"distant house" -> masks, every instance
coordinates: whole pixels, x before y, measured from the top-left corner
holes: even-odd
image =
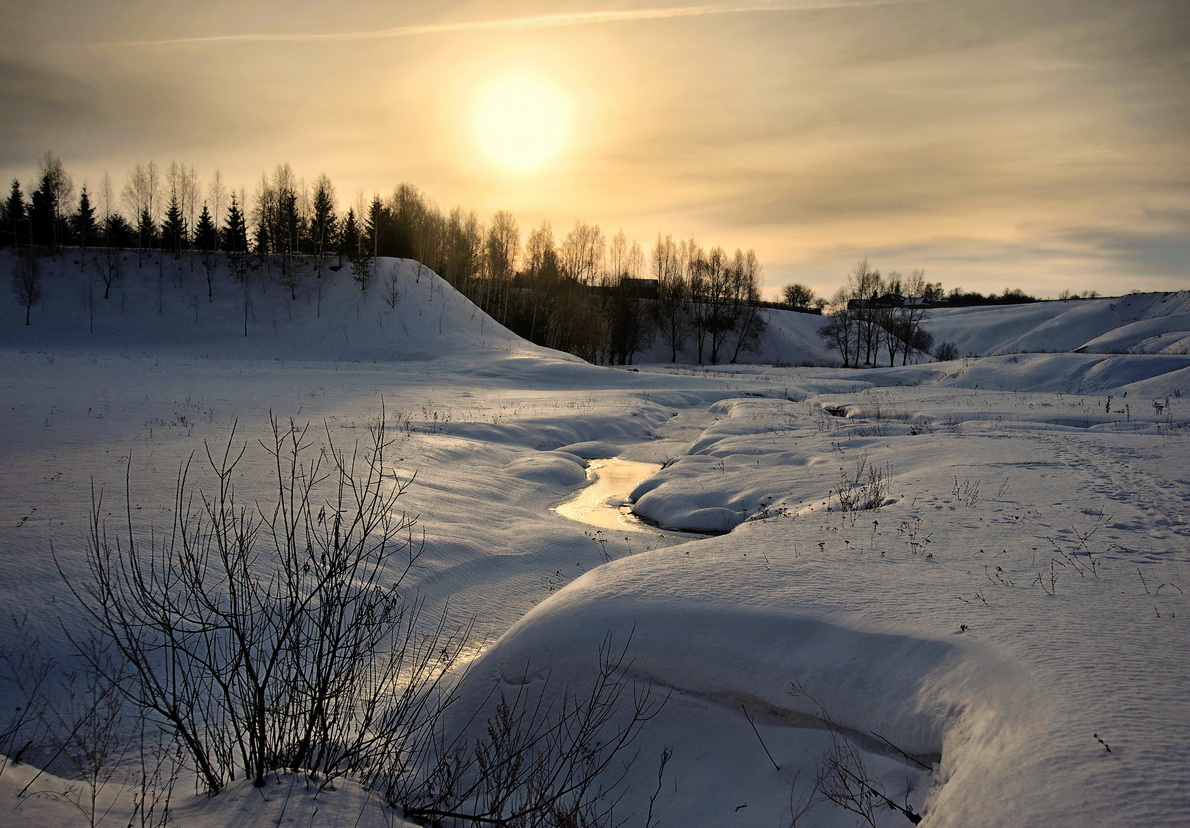
[[[659,283],[657,279],[653,278],[645,278],[623,277],[620,282],[620,287],[628,292],[632,295],[641,298],[653,299],[657,297],[659,292]]]
[[[920,298],[908,298],[896,293],[887,293],[873,299],[849,299],[847,306],[848,310],[858,310],[870,308],[900,308],[908,306],[917,306],[923,303]]]

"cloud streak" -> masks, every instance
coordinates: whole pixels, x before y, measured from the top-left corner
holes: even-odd
[[[585,12],[532,16],[517,18],[403,26],[376,30],[336,33],[246,33],[170,39],[125,41],[107,44],[114,46],[160,46],[256,43],[328,43],[394,39],[472,32],[526,30],[575,27],[593,25],[727,15],[791,12],[894,5],[922,2],[924,0],[795,0],[784,2],[738,4],[713,4],[628,10]]]

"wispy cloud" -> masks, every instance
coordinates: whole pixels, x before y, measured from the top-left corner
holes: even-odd
[[[891,5],[922,0],[788,0],[784,2],[733,4],[726,3],[628,10],[584,12],[501,19],[403,26],[374,30],[337,33],[243,33],[198,37],[127,41],[110,44],[121,46],[160,46],[205,44],[342,42],[391,39],[482,31],[541,29],[723,15],[792,12],[841,8]]]

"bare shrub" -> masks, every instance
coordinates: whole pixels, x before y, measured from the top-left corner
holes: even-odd
[[[125,700],[108,678],[91,665],[101,662],[111,665],[110,654],[95,641],[88,641],[86,657],[80,667],[67,670],[57,658],[43,655],[41,641],[30,634],[27,616],[12,616],[17,646],[0,648],[1,678],[12,685],[18,703],[9,722],[0,733],[0,753],[7,757],[0,762],[0,775],[8,761],[18,763],[27,759],[42,768],[17,794],[21,797],[48,799],[69,804],[78,810],[88,826],[97,826],[107,819],[115,799],[109,788],[121,789],[128,775],[121,767],[130,750],[123,730],[131,721]],[[167,789],[157,793],[157,802],[168,797]],[[114,666],[109,674],[119,675]]]
[[[862,823],[877,828],[877,808],[886,807],[901,814],[913,824],[919,824],[923,817],[908,806],[908,802],[902,805],[887,796],[879,780],[867,770],[861,751],[821,702],[796,682],[790,690],[793,695],[808,699],[817,709],[816,715],[824,724],[831,740],[831,746],[819,757],[817,774],[811,796],[795,812],[795,820],[806,813],[818,802],[826,801],[843,810],[858,816]],[[917,762],[915,758],[905,754],[908,759]]]
[[[840,468],[838,486],[833,492],[839,511],[848,512],[879,509],[884,503],[889,491],[891,479],[891,473],[888,465],[878,466],[871,463],[865,454],[855,464],[853,472],[850,476],[844,468]]]
[[[644,684],[627,679],[629,643],[615,648],[609,635],[600,646],[596,679],[583,691],[568,687],[556,694],[547,679],[535,689],[527,680],[520,680],[512,697],[493,691],[496,706],[473,741],[468,742],[468,726],[442,745],[434,768],[417,787],[402,785],[396,776],[387,791],[390,801],[405,803],[405,815],[418,820],[456,819],[472,823],[527,828],[538,826],[590,826],[615,824],[612,813],[635,755],[624,756],[645,724],[659,712],[665,701]],[[661,774],[669,757],[663,756]]]
[[[414,520],[395,508],[412,481],[396,479],[384,460],[388,442],[383,412],[364,448],[339,451],[327,430],[324,446],[314,447],[308,427],[270,417],[271,436],[259,444],[271,460],[273,494],[268,502],[243,503],[232,481],[249,446],[236,444],[235,428],[223,447],[205,445],[209,488],[191,482],[192,457],[178,470],[171,531],[164,535],[136,530],[132,519],[130,470],[126,481],[125,520],[112,535],[102,517],[102,494],[93,496],[87,580],[66,585],[85,610],[91,633],[119,659],[89,658],[91,666],[148,718],[163,725],[184,748],[202,785],[213,794],[241,772],[260,787],[269,772],[287,768],[331,776],[351,772],[364,773],[383,757],[386,763],[414,754],[447,702],[444,677],[461,650],[464,633],[449,634],[441,621],[424,630],[421,601],[398,589],[422,548],[413,538]]]
[[[978,503],[980,499],[980,480],[964,479],[961,483],[955,475],[952,490],[952,495],[969,508],[974,508]]]
[[[0,645],[0,681],[10,685],[12,697],[18,701],[6,721],[0,723],[0,775],[10,762],[19,764],[25,760],[27,755],[39,742],[49,696],[50,678],[57,666],[53,660],[42,655],[39,642],[29,631],[27,615],[12,614],[8,620],[15,634],[15,646]]]

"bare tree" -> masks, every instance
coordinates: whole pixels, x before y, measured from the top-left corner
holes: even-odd
[[[147,235],[158,221],[160,209],[159,201],[160,183],[160,174],[153,160],[143,165],[138,162],[128,174],[122,192],[122,199],[137,228],[138,234],[138,247],[143,251],[152,239]]]
[[[385,277],[382,297],[384,302],[392,309],[396,309],[400,302],[401,296],[399,285],[399,268],[398,264],[394,262],[389,267]]]
[[[98,219],[101,228],[107,228],[109,217],[116,213],[116,196],[113,183],[109,174],[105,171],[97,191],[99,212]]]
[[[111,287],[121,278],[123,261],[123,252],[120,248],[107,245],[92,255],[91,263],[105,287],[103,298],[106,300],[110,298]]]
[[[559,262],[563,274],[579,284],[594,285],[603,271],[606,245],[603,235],[598,225],[590,225],[577,220],[575,226],[565,238],[559,252]]]
[[[519,226],[514,216],[506,211],[496,211],[487,232],[485,245],[486,261],[486,273],[492,295],[485,305],[501,323],[507,324],[512,300],[513,282],[520,256],[521,247]]]
[[[237,495],[234,482],[247,445],[237,445],[234,430],[223,448],[206,445],[211,488],[194,488],[190,460],[179,469],[171,533],[143,532],[134,527],[129,490],[123,527],[109,535],[100,494],[94,497],[88,553],[89,576],[82,584],[63,579],[86,613],[91,633],[120,657],[116,667],[98,658],[88,660],[128,701],[168,729],[185,749],[204,788],[214,793],[241,772],[260,787],[270,771],[289,768],[324,774],[367,773],[377,764],[417,753],[445,705],[443,678],[459,653],[465,633],[447,634],[442,623],[423,626],[422,601],[400,586],[421,550],[412,533],[416,521],[397,508],[413,479],[397,479],[385,460],[389,442],[382,413],[365,447],[345,452],[334,445],[328,427],[322,447],[315,446],[308,427],[270,417],[270,437],[260,443],[272,463],[274,499],[248,507]]]
[[[885,288],[885,283],[879,271],[870,266],[867,258],[863,258],[848,275],[847,300],[849,308],[855,315],[858,326],[859,341],[862,347],[864,364],[874,365],[881,338],[883,315],[877,301]]]
[[[212,220],[216,227],[221,227],[223,223],[223,209],[228,197],[228,190],[220,171],[216,169],[207,187],[208,200],[212,211]]]
[[[179,215],[183,221],[184,232],[178,241],[185,247],[196,224],[196,215],[198,207],[199,185],[197,175],[193,167],[173,160],[166,169],[166,191],[169,202],[176,205]]]
[[[925,270],[917,268],[903,282],[903,294],[906,301],[900,311],[900,322],[904,335],[903,339],[905,346],[901,363],[906,365],[911,352],[928,353],[933,338],[924,329],[924,323],[929,320],[930,313],[929,298],[932,293],[932,287],[925,279]]]
[[[736,249],[730,270],[731,282],[731,303],[732,323],[736,339],[731,361],[736,364],[742,351],[754,350],[758,347],[765,329],[765,320],[761,314],[760,295],[761,265],[753,249],[744,252]]]
[[[658,295],[655,306],[655,311],[658,329],[663,340],[671,347],[671,362],[676,362],[689,330],[689,297],[680,248],[671,237],[659,235],[652,251],[652,273],[657,282]]]
[[[833,309],[827,318],[826,322],[818,331],[819,336],[830,346],[839,351],[845,367],[855,367],[860,349],[859,322],[857,313],[850,307],[846,289],[839,289],[832,302]]]
[[[41,300],[43,294],[41,280],[40,266],[33,248],[23,248],[13,259],[12,289],[22,307],[26,309],[25,322],[26,327],[31,324],[31,308]]]

